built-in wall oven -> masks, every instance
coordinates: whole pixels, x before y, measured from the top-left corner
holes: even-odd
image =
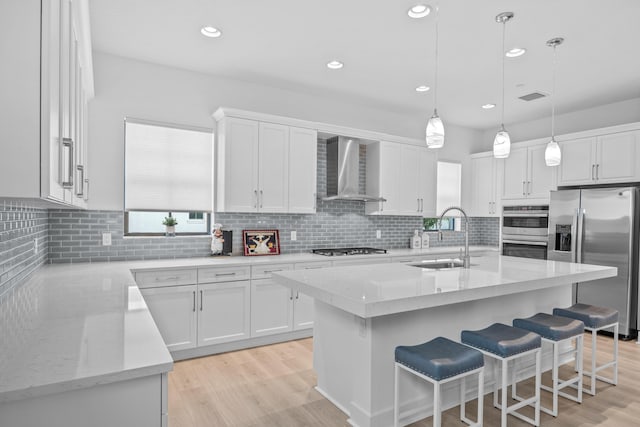
[[[506,206],[503,208],[502,229],[502,254],[504,255],[540,259],[547,259],[549,209],[549,205],[537,206]]]

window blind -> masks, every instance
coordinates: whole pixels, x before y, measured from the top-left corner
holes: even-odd
[[[125,121],[125,210],[197,211],[212,212],[213,169],[212,167],[213,135],[211,131],[187,129],[132,121],[129,119]]]

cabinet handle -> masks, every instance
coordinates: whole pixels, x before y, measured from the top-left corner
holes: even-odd
[[[82,165],[78,165],[77,164],[76,169],[80,174],[78,181],[77,180],[78,185],[76,189],[76,196],[79,197],[83,197],[84,195],[84,185],[85,181],[84,176],[84,166]]]
[[[263,190],[260,190],[260,196],[259,198],[260,202],[259,204],[261,209],[263,206]]]
[[[421,203],[420,206],[421,206],[420,209],[421,212],[424,212],[424,199],[422,198],[421,197],[420,202]]]
[[[170,277],[163,278],[159,277],[156,277],[155,280],[157,282],[177,281],[179,278],[179,276],[174,276]]]
[[[532,187],[532,182],[530,181],[528,181],[528,195],[531,195]]]
[[[522,194],[523,196],[526,195],[525,185],[525,181],[523,181],[522,184]]]
[[[203,309],[203,290],[200,290],[200,311],[204,310]]]
[[[600,179],[599,178],[599,164],[596,164],[596,180]]]
[[[594,174],[595,168],[595,164],[592,164],[592,168],[591,179],[594,180],[595,180],[595,172]]]
[[[254,190],[254,195],[255,199],[254,208],[257,208],[258,206],[258,192],[255,188]]]
[[[291,290],[290,293],[290,300],[293,300],[293,290]]]
[[[236,272],[230,272],[226,273],[215,273],[216,278],[217,277],[224,276],[231,276],[236,275]]]
[[[282,269],[275,269],[273,270],[264,270],[265,275],[266,274],[275,272],[282,271]]]
[[[420,212],[420,198],[417,198],[417,212]]]
[[[297,301],[299,298],[299,291],[296,291],[296,297],[295,297]]]
[[[319,269],[324,267],[321,266],[316,266],[312,267],[307,267],[303,268],[306,270],[313,269]]]
[[[317,208],[317,193],[313,193],[313,201],[314,199],[313,209],[316,210]]]
[[[193,291],[193,312],[197,311],[196,310],[196,291]]]
[[[74,186],[73,181],[74,181],[73,176],[74,172],[73,167],[74,152],[73,145],[73,140],[70,138],[63,138],[63,147],[66,147],[68,150],[68,155],[67,159],[68,163],[68,172],[67,181],[62,181],[62,186],[65,188],[71,188]]]

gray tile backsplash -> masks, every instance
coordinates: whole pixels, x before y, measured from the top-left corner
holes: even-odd
[[[41,210],[9,206],[9,210],[3,210],[0,219],[1,265],[0,288],[15,281],[14,277],[24,275],[47,260],[52,263],[96,262],[177,258],[207,256],[210,251],[210,237],[123,237],[124,215],[122,211],[103,211],[56,209]],[[355,201],[318,201],[317,214],[214,213],[214,222],[223,224],[225,230],[233,230],[233,249],[236,254],[242,254],[241,235],[243,229],[278,229],[280,233],[281,253],[307,252],[314,248],[366,246],[390,249],[407,248],[414,230],[422,228],[422,219],[417,217],[397,216],[366,216],[364,203]],[[499,236],[499,218],[471,218],[469,242],[473,245],[497,245]],[[317,193],[321,197],[326,195],[326,145],[324,141],[318,141]],[[443,241],[437,241],[435,234],[431,241],[431,246],[463,245],[465,235],[461,232],[445,232]],[[365,166],[366,146],[360,146],[360,190],[365,191]],[[102,246],[102,232],[112,232],[112,246]],[[38,236],[39,242],[38,257],[28,256],[33,250],[32,236]],[[291,231],[297,231],[297,241],[290,241]],[[376,238],[376,230],[381,230],[381,239]]]
[[[0,198],[0,295],[4,294],[16,284],[20,282],[36,269],[47,261],[48,249],[48,214],[46,209],[31,207],[26,202]]]

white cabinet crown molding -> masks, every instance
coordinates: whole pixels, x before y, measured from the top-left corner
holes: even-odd
[[[361,139],[362,144],[367,144],[383,140],[386,141],[411,145],[424,146],[423,140],[360,129],[344,126],[306,120],[238,109],[226,107],[220,107],[211,115],[217,122],[226,117],[232,117],[285,125],[303,128],[313,129],[318,131],[319,137],[323,137],[324,134],[331,135],[339,135],[352,137]]]

